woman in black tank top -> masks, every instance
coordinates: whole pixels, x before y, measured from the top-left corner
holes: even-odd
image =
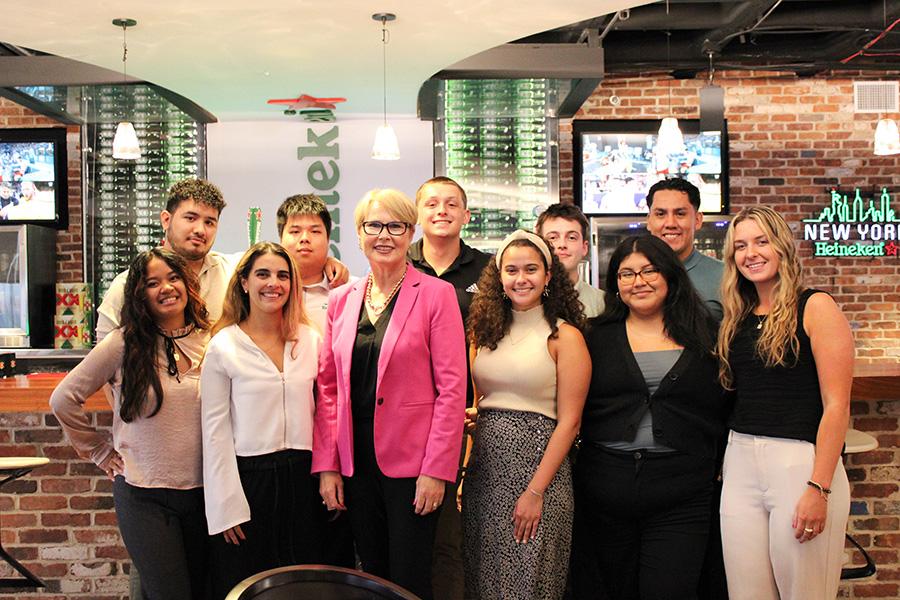
[[[849,486],[840,457],[848,424],[854,353],[854,344],[849,325],[831,296],[818,290],[802,288],[800,264],[788,225],[773,209],[759,206],[743,209],[732,221],[725,240],[725,271],[722,284],[724,313],[718,344],[721,383],[736,392],[734,412],[729,422],[731,431],[723,469],[724,481],[721,508],[723,546],[730,600],[834,599],[837,593],[843,552],[843,539],[849,508]]]

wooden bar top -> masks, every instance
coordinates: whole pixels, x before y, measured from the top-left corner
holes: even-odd
[[[29,375],[20,375],[10,378],[0,379],[0,412],[49,412],[49,399],[52,392],[66,373],[40,373]],[[850,397],[854,400],[883,399],[892,399],[900,396],[900,364],[866,364],[856,363],[854,371],[854,382]],[[86,404],[86,410],[91,411],[111,410],[102,389],[89,398]]]
[[[52,392],[65,375],[65,373],[40,373],[29,375],[17,375],[13,377],[0,379],[0,412],[36,412],[40,413],[49,412],[49,399]],[[84,406],[87,411],[102,411],[111,409],[102,389],[89,398]]]

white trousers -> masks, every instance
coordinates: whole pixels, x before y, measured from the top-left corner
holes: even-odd
[[[834,600],[837,594],[844,555],[844,539],[850,504],[849,483],[842,463],[838,461],[832,482],[824,531],[813,539],[802,544],[796,539],[792,523],[796,505],[812,474],[816,447],[809,442],[743,434],[731,431],[723,465],[723,488],[720,511],[724,558],[730,600]]]

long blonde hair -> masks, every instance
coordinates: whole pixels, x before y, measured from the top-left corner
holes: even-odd
[[[724,245],[724,272],[721,284],[721,294],[724,315],[719,331],[717,354],[720,360],[720,381],[727,389],[733,385],[733,375],[729,361],[729,351],[741,322],[748,317],[760,301],[755,286],[738,271],[734,258],[734,231],[737,225],[746,220],[752,220],[762,229],[779,258],[778,276],[772,292],[771,309],[764,322],[760,336],[756,344],[756,352],[768,367],[779,365],[784,366],[797,360],[799,345],[797,334],[799,297],[803,287],[801,267],[790,228],[777,212],[765,206],[753,206],[740,211],[731,222],[726,235]]]
[[[269,242],[259,242],[247,250],[236,267],[226,290],[222,315],[213,328],[212,336],[227,326],[241,323],[249,316],[250,310],[249,296],[243,291],[242,281],[249,277],[257,258],[265,254],[273,254],[284,258],[287,263],[290,276],[289,297],[282,310],[282,334],[285,340],[297,340],[299,326],[310,322],[303,305],[299,271],[292,257],[281,245]]]

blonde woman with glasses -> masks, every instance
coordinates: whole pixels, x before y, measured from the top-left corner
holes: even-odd
[[[356,207],[355,218],[360,245],[372,269],[366,278],[333,291],[329,296],[323,350],[320,360],[312,471],[320,474],[320,494],[329,510],[347,510],[362,569],[396,583],[426,600],[432,597],[431,570],[435,529],[446,483],[456,480],[465,407],[466,383],[466,353],[462,319],[453,285],[417,271],[407,263],[407,252],[413,237],[417,214],[414,204],[398,190],[371,190]]]
[[[718,343],[721,383],[737,392],[724,464],[724,484],[721,505],[722,536],[728,586],[732,600],[831,600],[838,590],[849,505],[849,485],[840,457],[848,424],[855,343],[847,321],[830,295],[804,286],[791,229],[772,208],[757,206],[742,210],[730,224],[725,243],[725,271],[721,289],[724,311]]]

